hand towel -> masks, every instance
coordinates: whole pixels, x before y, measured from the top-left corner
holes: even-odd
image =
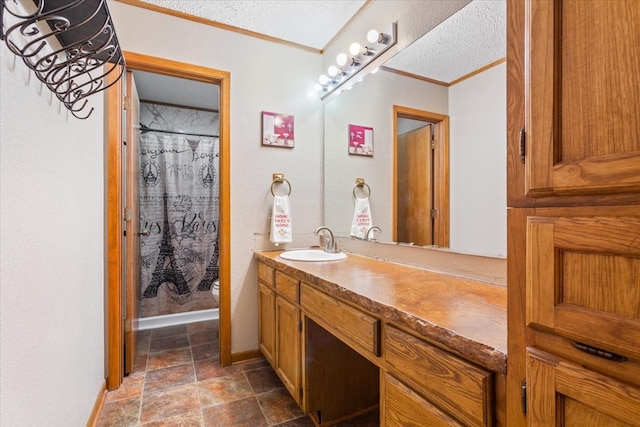
[[[351,231],[350,235],[362,239],[366,238],[366,232],[372,225],[372,221],[370,209],[369,198],[355,198],[355,205]]]
[[[277,245],[277,244],[282,243],[292,242],[292,232],[290,210],[289,196],[278,196],[274,196],[271,223],[271,229],[270,240]]]

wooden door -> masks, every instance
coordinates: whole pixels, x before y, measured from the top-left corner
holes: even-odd
[[[530,347],[527,354],[527,392],[528,426],[597,427],[627,427],[640,425],[640,388],[634,387],[589,370],[579,365]]]
[[[640,61],[640,1],[581,0],[566,0],[560,1],[532,0],[525,3],[525,57],[526,185],[527,196],[603,195],[640,192]]]
[[[302,403],[301,392],[301,315],[298,307],[277,295],[276,300],[276,371],[286,387],[299,405]]]
[[[259,349],[272,366],[275,366],[276,327],[275,308],[275,291],[261,282],[259,282],[259,292],[258,296],[259,302]]]
[[[138,179],[139,171],[139,132],[138,128],[139,118],[139,99],[132,71],[126,71],[126,131],[124,152],[125,158],[125,249],[126,253],[125,274],[125,324],[124,328],[125,334],[124,344],[125,348],[125,373],[130,373],[133,369],[136,355],[138,323],[140,300],[140,227]]]
[[[433,208],[432,184],[433,180],[432,153],[432,124],[397,136],[397,175],[396,180],[398,189],[397,208],[397,220],[396,241],[401,242],[413,243],[421,246],[433,244],[433,222],[431,213]]]

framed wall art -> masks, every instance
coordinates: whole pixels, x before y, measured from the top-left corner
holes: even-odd
[[[275,146],[280,147],[293,148],[295,144],[294,131],[294,116],[284,114],[262,111],[262,145],[269,146]]]
[[[349,124],[348,127],[348,154],[368,156],[373,156],[373,128],[364,126]]]

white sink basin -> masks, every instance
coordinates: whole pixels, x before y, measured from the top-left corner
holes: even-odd
[[[278,256],[287,260],[302,261],[314,262],[331,261],[341,260],[347,258],[346,254],[341,252],[337,253],[329,253],[319,249],[317,250],[311,249],[306,250],[293,250],[284,252]]]

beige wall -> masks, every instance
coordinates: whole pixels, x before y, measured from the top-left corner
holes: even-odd
[[[0,47],[0,356],[0,426],[80,426],[85,424],[104,379],[104,248],[103,111],[101,94],[92,97],[89,104],[96,109],[88,120],[74,119],[27,69],[2,43]]]
[[[506,63],[502,63],[449,88],[450,142],[450,194],[451,229],[450,238],[451,248],[460,252],[496,257],[506,258]]]

